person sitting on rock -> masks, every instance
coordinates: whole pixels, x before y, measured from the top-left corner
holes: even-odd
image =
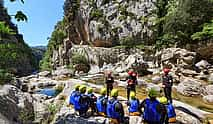
[[[94,94],[93,92],[93,88],[89,88],[87,91],[88,94],[87,94],[89,98],[89,107],[91,108],[92,112],[92,114],[95,114],[93,113],[97,111],[96,108],[96,104],[97,98]]]
[[[155,90],[157,89],[151,88],[148,93],[149,98],[147,98],[141,103],[141,107],[143,107],[144,108],[143,117],[145,123],[152,124],[161,124],[161,111],[164,110],[164,106],[162,106],[158,100],[156,98],[158,94],[159,93]]]
[[[162,110],[162,119],[161,117],[162,121],[163,124],[176,123],[176,115],[175,110],[172,104],[173,103],[169,103],[166,97],[161,97],[158,99],[161,104],[166,108],[166,110],[164,113]]]
[[[75,99],[75,97],[79,95],[80,94],[79,89],[80,85],[78,84],[75,85],[75,90],[73,90],[70,96],[69,104],[72,105],[74,105]]]
[[[106,112],[107,102],[108,100],[106,96],[107,89],[106,88],[102,88],[100,92],[101,96],[99,96],[96,103],[96,107],[99,115],[104,116],[106,116]]]
[[[86,90],[86,86],[85,85],[81,85],[79,88],[80,93],[79,95],[75,97],[74,109],[79,112],[79,115],[82,116],[86,116],[87,114],[87,112],[89,108],[89,97],[85,94]]]
[[[128,73],[127,82],[127,98],[129,101],[129,96],[131,91],[132,91],[136,92],[137,78],[137,73],[132,70],[131,69]]]
[[[110,119],[110,124],[119,124],[123,122],[124,118],[124,111],[123,106],[117,99],[118,95],[118,91],[117,89],[113,89],[111,92],[111,97],[112,97],[107,103],[107,115]]]
[[[130,94],[130,100],[131,98],[130,102],[127,102],[128,107],[129,105],[128,111],[129,109],[129,115],[132,116],[140,116],[142,113],[140,105],[140,101],[136,98],[136,96],[135,92],[131,91]]]

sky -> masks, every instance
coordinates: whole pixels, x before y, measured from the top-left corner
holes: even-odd
[[[25,42],[30,46],[48,45],[48,42],[47,38],[51,36],[51,33],[54,29],[54,27],[58,21],[60,21],[63,17],[63,6],[64,0],[23,0],[26,2],[23,4],[19,1],[21,0],[17,0],[17,2],[7,2],[10,0],[5,0],[5,7],[8,8],[9,15],[13,15],[17,12],[15,11],[21,10],[26,14],[28,18],[28,22],[18,22],[17,23],[15,19],[11,20],[14,21],[12,22],[18,25],[19,32],[23,35]]]

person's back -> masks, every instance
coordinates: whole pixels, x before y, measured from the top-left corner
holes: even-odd
[[[129,115],[132,116],[140,116],[142,112],[141,112],[140,108],[141,109],[140,105],[140,101],[135,97],[135,92],[131,92],[130,94],[130,98],[131,98],[130,102],[127,102],[128,107],[129,105],[128,111],[129,109]]]
[[[124,116],[124,112],[122,104],[117,100],[118,92],[118,90],[117,89],[113,89],[111,92],[111,96],[114,97],[108,101],[107,104],[107,115],[110,119],[111,122],[117,124],[121,124],[119,123],[123,122]]]
[[[75,85],[75,90],[73,91],[72,92],[70,96],[69,104],[74,105],[75,103],[75,97],[79,95],[80,95],[79,89],[80,85],[76,84],[78,85]]]
[[[100,92],[101,96],[98,97],[96,102],[96,106],[98,114],[102,116],[106,116],[106,112],[107,102],[108,100],[106,96],[105,97],[106,93],[106,88],[102,88]]]

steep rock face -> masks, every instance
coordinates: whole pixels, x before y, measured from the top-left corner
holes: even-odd
[[[76,0],[66,0],[64,6],[65,16],[71,21],[73,25],[68,26],[68,32],[71,33],[69,37],[72,42],[76,43],[80,43],[82,40],[84,43],[92,41],[96,46],[110,46],[114,44],[119,40],[127,37],[131,37],[139,41],[143,39],[143,41],[152,39],[153,31],[150,29],[153,25],[152,21],[155,17],[151,12],[156,8],[154,4],[155,0],[149,1],[145,0],[133,1],[126,1],[118,0],[114,1],[108,0],[81,0],[79,4]],[[76,9],[73,8],[78,8]]]
[[[0,67],[1,69],[5,69],[15,74],[20,75],[25,75],[31,73],[36,68],[37,64],[30,48],[25,44],[23,40],[23,36],[20,34],[18,32],[17,26],[11,22],[11,17],[8,15],[7,10],[4,6],[3,0],[0,0],[0,22],[4,22],[14,33],[12,34],[2,35],[1,33],[0,42]]]

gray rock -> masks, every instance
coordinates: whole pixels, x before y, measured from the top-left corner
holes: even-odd
[[[178,84],[177,88],[177,92],[183,95],[188,96],[194,96],[199,95],[201,94],[203,89],[203,85],[199,81],[192,78],[186,78],[179,84]]]
[[[211,73],[208,78],[208,82],[212,84],[213,84],[213,73]]]
[[[42,77],[47,77],[51,76],[51,72],[47,71],[44,71],[37,74]]]
[[[33,107],[33,102],[32,98],[30,94],[21,92],[20,90],[13,86],[9,85],[5,85],[0,88],[0,106],[2,106],[1,110],[0,108],[0,113],[8,120],[15,123],[19,123],[23,122],[24,123],[28,123],[32,122],[34,114]]]
[[[207,85],[209,86],[205,86],[204,91],[204,93],[202,94],[207,95],[213,95],[213,85]]]
[[[211,65],[205,60],[201,60],[201,61],[195,64],[195,66],[199,68],[200,69],[204,69],[209,68],[207,67]]]
[[[212,104],[213,102],[213,95],[206,95],[208,96],[204,96],[203,99],[205,102]]]
[[[155,76],[153,77],[152,78],[152,83],[156,83],[154,84],[160,83],[161,79],[161,77],[159,76]]]

